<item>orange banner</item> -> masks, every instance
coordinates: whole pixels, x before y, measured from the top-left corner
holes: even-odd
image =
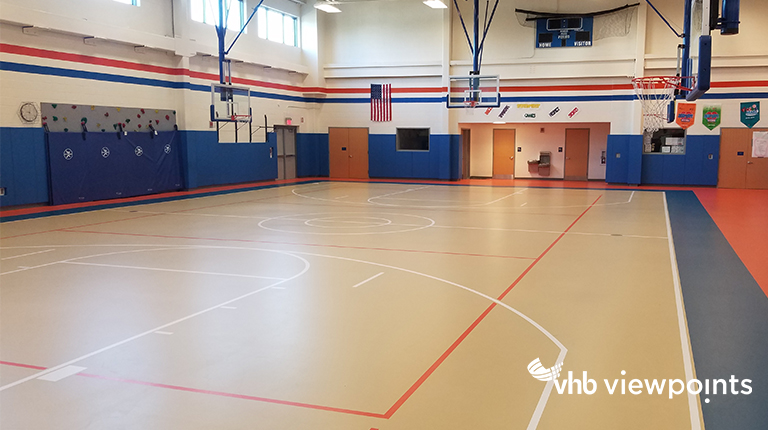
[[[677,107],[676,122],[681,128],[686,129],[693,125],[695,119],[696,105],[695,103],[677,103]]]

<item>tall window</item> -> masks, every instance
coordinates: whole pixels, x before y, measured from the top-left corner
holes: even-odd
[[[115,0],[115,1],[126,4],[136,6],[140,6],[140,0]]]
[[[219,7],[218,0],[191,0],[191,16],[192,20],[216,26],[219,22]],[[228,29],[238,31],[243,28],[245,18],[245,2],[241,0],[224,0],[225,18],[227,15],[226,9],[229,7],[228,19],[226,25]]]
[[[258,8],[257,15],[258,36],[263,39],[267,39],[274,42],[281,43],[292,46],[298,46],[297,27],[297,18],[273,9],[266,8],[262,6]]]

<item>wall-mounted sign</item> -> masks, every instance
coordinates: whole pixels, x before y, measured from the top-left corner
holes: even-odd
[[[682,129],[686,129],[693,125],[695,116],[696,107],[696,103],[677,103],[677,109],[676,122]]]
[[[760,101],[756,102],[749,102],[741,103],[740,108],[740,116],[741,122],[749,128],[752,128],[760,119]]]

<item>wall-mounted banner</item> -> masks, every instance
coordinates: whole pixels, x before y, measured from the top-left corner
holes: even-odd
[[[677,103],[677,109],[676,122],[682,129],[686,129],[690,127],[695,122],[696,103]]]
[[[574,107],[568,114],[568,117],[571,118],[572,118],[578,114],[580,110],[579,109],[578,107]]]
[[[712,130],[721,124],[721,105],[711,105],[709,106],[704,106],[702,113],[702,123],[710,130]]]
[[[537,103],[519,103],[515,106],[519,109],[533,110],[537,110],[540,108],[541,104]]]
[[[560,108],[558,107],[556,107],[549,112],[549,116],[552,117],[556,116],[560,111]]]
[[[491,107],[490,107],[485,110],[485,115],[490,115],[491,111],[492,113],[493,108]]]
[[[756,102],[749,102],[741,103],[740,116],[741,122],[749,128],[752,128],[756,123],[760,121],[760,101]]]
[[[500,117],[498,118],[503,118],[504,116],[508,111],[510,107],[509,105],[506,105],[502,110],[498,116]]]

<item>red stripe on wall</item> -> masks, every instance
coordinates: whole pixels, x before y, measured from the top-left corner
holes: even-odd
[[[64,61],[155,73],[173,76],[188,76],[192,78],[218,82],[220,77],[216,74],[194,71],[187,69],[151,65],[79,54],[68,53],[9,44],[0,43],[0,53],[4,53]],[[306,87],[274,83],[251,79],[234,77],[233,83],[243,85],[304,93],[347,94],[369,94],[369,88],[336,88]],[[625,84],[532,86],[501,86],[500,91],[509,93],[526,92],[598,91],[632,90],[632,84]],[[712,82],[711,87],[718,88],[768,87],[768,80],[755,80],[753,81],[732,81]],[[391,92],[400,94],[421,93],[444,93],[449,90],[445,87],[409,87],[405,88],[393,88]]]

